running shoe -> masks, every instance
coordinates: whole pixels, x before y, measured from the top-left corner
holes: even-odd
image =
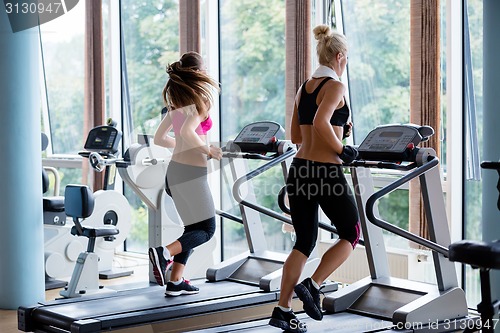
[[[320,291],[313,286],[311,278],[307,278],[293,288],[297,296],[303,303],[303,308],[307,315],[313,319],[318,320],[322,320],[323,314],[321,310],[320,297]]]
[[[280,309],[279,307],[274,307],[271,318],[269,322],[269,325],[279,328],[287,332],[298,333],[302,333],[307,332],[307,328],[305,323],[301,322],[296,316],[293,311],[287,312]]]
[[[174,282],[168,282],[166,288],[165,294],[168,296],[178,296],[183,295],[196,294],[199,292],[199,288],[196,287],[190,284],[190,281],[188,280],[183,279],[182,283],[176,284],[172,283]]]
[[[149,258],[152,264],[154,277],[159,286],[165,286],[165,278],[166,270],[172,265],[172,260],[166,260],[163,254],[164,248],[162,247],[157,247],[155,248],[149,248]]]

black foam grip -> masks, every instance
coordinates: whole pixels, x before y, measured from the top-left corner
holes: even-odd
[[[344,138],[350,137],[351,133],[351,126],[348,124],[344,124],[343,127],[343,138],[341,139],[346,139]]]
[[[358,156],[358,150],[354,147],[347,145],[345,147],[344,145],[342,152],[339,156],[342,160],[343,162],[348,164],[355,160]]]

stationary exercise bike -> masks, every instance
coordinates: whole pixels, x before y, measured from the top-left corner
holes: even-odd
[[[96,240],[99,236],[103,238],[117,236],[119,232],[115,225],[104,225],[96,227],[82,225],[80,220],[91,216],[94,210],[94,196],[90,189],[84,185],[68,185],[65,190],[65,211],[66,215],[73,218],[74,225],[71,230],[72,235],[88,237],[87,250],[79,254],[70,282],[66,288],[60,292],[60,295],[67,298],[80,296],[84,294],[91,294],[107,292],[111,293],[116,291],[99,286],[98,275],[98,265],[99,257],[94,251]]]
[[[83,157],[88,158],[93,168],[99,171],[104,171],[104,189],[93,193],[94,203],[92,215],[88,216],[85,221],[86,227],[98,228],[108,225],[116,226],[120,230],[119,234],[96,238],[92,250],[98,257],[98,267],[93,271],[86,270],[79,273],[78,277],[74,276],[74,267],[79,265],[79,256],[89,244],[87,237],[76,237],[72,230],[74,225],[65,212],[65,198],[58,195],[58,191],[54,191],[54,196],[45,196],[43,201],[45,250],[45,261],[46,289],[63,288],[67,283],[58,279],[72,275],[71,281],[63,293],[65,297],[76,297],[89,292],[92,288],[86,286],[95,285],[99,278],[107,279],[130,275],[134,270],[113,267],[113,263],[115,248],[121,244],[129,234],[131,223],[130,205],[125,197],[120,192],[114,191],[115,169],[114,163],[121,137],[121,133],[111,121],[107,125],[94,127],[89,133],[83,151],[78,153]],[[46,168],[42,172],[43,187],[44,194],[47,190],[49,181]],[[47,146],[48,140],[42,133],[42,152]],[[95,165],[98,158],[107,161],[102,165]],[[55,176],[55,187],[59,184]],[[54,175],[57,176],[57,170]]]
[[[476,323],[475,327],[464,330],[465,333],[479,331],[486,333],[493,333],[497,323],[493,322],[493,317],[500,312],[500,300],[496,300],[492,301],[489,271],[492,269],[500,269],[500,239],[495,241],[487,242],[468,240],[464,240],[454,243],[449,246],[449,260],[471,265],[474,268],[478,268],[480,273],[481,293],[481,301],[477,306],[482,321]],[[480,165],[484,169],[490,169],[497,170],[500,177],[500,162],[484,162]],[[500,195],[497,202],[497,206],[500,211]],[[500,191],[500,178],[496,188]]]
[[[100,293],[111,291],[99,286],[99,278],[109,278],[129,275],[133,273],[133,270],[113,268],[104,273],[101,270],[101,262],[107,258],[113,258],[108,254],[113,254],[116,246],[124,241],[130,230],[131,209],[127,199],[120,193],[114,190],[115,172],[119,143],[122,136],[116,125],[110,118],[107,125],[98,126],[92,129],[89,133],[84,146],[85,150],[78,153],[83,157],[88,158],[90,165],[96,170],[104,173],[104,183],[103,190],[96,191],[92,196],[95,203],[92,207],[92,213],[88,216],[76,216],[80,218],[88,218],[83,229],[76,223],[71,229],[71,234],[88,238],[87,250],[79,255],[70,281],[67,287],[61,291],[60,295],[67,298],[80,296],[86,294]],[[66,214],[73,217],[75,222],[75,215],[69,215],[66,208]],[[112,261],[106,265],[111,268]],[[83,195],[82,200],[87,199]]]

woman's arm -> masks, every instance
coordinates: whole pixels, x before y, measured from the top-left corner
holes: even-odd
[[[300,145],[302,142],[302,133],[301,133],[299,121],[298,116],[298,102],[300,99],[300,93],[301,89],[299,87],[294,104],[294,108],[291,121],[291,139],[292,143]]]
[[[157,129],[154,135],[154,142],[156,145],[168,148],[175,148],[176,143],[175,139],[168,134],[172,128],[172,122],[169,111],[163,119]]]
[[[335,133],[330,121],[331,118],[335,110],[342,100],[345,90],[343,84],[337,81],[330,81],[325,84],[323,90],[324,90],[323,97],[318,107],[317,112],[313,121],[313,126],[318,133],[324,140],[326,144],[330,146],[335,153],[341,154],[343,150],[343,144]]]

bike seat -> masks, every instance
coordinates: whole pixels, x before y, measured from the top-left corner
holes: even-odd
[[[92,238],[103,237],[111,236],[119,234],[119,230],[114,226],[102,226],[98,228],[87,227],[83,227],[81,234],[75,226],[74,225],[71,230],[71,234],[79,236],[84,236],[88,238]]]
[[[449,247],[449,259],[452,261],[464,263],[468,264],[475,268],[494,269],[500,269],[500,240],[489,242],[467,240],[463,240],[452,244]]]
[[[65,210],[64,201],[64,197],[60,196],[56,196],[54,197],[43,197],[43,211],[56,212],[64,212]]]

